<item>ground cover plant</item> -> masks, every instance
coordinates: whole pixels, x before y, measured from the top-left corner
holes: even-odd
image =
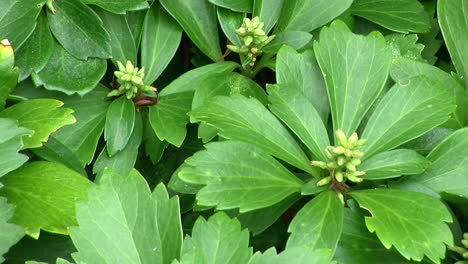
[[[1,0],[0,5],[0,223],[0,263],[234,263],[325,263],[468,263],[468,0],[154,0]]]

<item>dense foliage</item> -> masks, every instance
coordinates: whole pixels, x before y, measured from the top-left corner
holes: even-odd
[[[468,0],[72,0],[0,0],[0,110],[0,263],[142,263],[193,264],[332,263],[354,264],[371,263],[468,263]]]

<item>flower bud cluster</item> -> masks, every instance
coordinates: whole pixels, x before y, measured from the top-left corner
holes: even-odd
[[[355,167],[361,164],[360,158],[364,155],[360,150],[367,140],[359,139],[357,133],[353,133],[348,139],[342,130],[337,130],[335,134],[338,142],[338,146],[329,146],[325,149],[325,153],[330,161],[312,161],[310,165],[319,167],[323,169],[328,169],[329,171],[333,171],[332,175],[325,177],[317,183],[317,186],[322,186],[328,184],[332,181],[332,176],[339,183],[343,182],[347,179],[353,182],[363,182],[362,176],[366,173],[363,171],[358,171]]]
[[[54,14],[56,13],[56,10],[53,5],[54,0],[46,0],[46,3],[45,3],[48,9]]]
[[[258,16],[251,20],[245,17],[243,23],[240,28],[235,31],[240,36],[243,43],[241,47],[236,46],[232,45],[227,45],[228,48],[234,52],[241,54],[247,57],[249,61],[249,66],[252,67],[254,66],[257,57],[263,53],[262,49],[269,43],[274,39],[274,35],[270,36],[266,36],[266,34],[263,30],[264,23],[260,21]]]
[[[114,74],[117,78],[117,82],[120,84],[119,88],[110,92],[107,96],[118,96],[124,94],[129,99],[133,98],[142,93],[149,92],[153,92],[154,88],[148,85],[145,85],[143,80],[144,76],[144,67],[140,69],[136,67],[134,67],[131,61],[127,61],[126,66],[125,66],[119,61],[117,61],[119,71],[115,71]]]
[[[464,233],[463,236],[463,240],[462,238],[461,243],[463,247],[457,246],[452,246],[448,247],[448,249],[457,253],[463,257],[463,259],[468,260],[468,233]],[[462,263],[466,263],[463,261],[459,261],[461,262],[457,262],[454,264]]]

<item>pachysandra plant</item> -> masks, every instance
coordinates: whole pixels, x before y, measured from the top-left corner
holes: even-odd
[[[149,94],[155,96],[156,89],[149,85],[145,85],[144,80],[145,75],[144,71],[144,67],[140,68],[133,66],[132,61],[127,61],[125,66],[119,61],[117,61],[118,71],[115,71],[114,74],[117,78],[117,82],[121,85],[115,90],[109,91],[108,97],[123,95],[124,93],[127,99],[131,99],[143,93]]]

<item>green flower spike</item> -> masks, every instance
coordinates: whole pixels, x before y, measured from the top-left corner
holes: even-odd
[[[335,134],[337,141],[337,146],[329,146],[325,149],[325,153],[329,160],[327,161],[311,161],[311,165],[324,169],[330,170],[330,175],[317,182],[317,186],[323,186],[335,182],[342,183],[347,180],[354,182],[360,182],[364,181],[361,177],[365,175],[365,172],[357,170],[356,166],[360,165],[363,154],[360,150],[367,140],[359,139],[357,133],[353,133],[348,139],[342,130],[338,130]]]
[[[131,61],[127,61],[126,66],[125,66],[119,61],[117,61],[118,67],[119,70],[114,72],[114,74],[117,78],[117,82],[120,84],[119,88],[108,93],[107,97],[115,96],[119,96],[123,94],[129,99],[133,98],[143,93],[148,93],[153,94],[156,89],[148,85],[145,85],[143,80],[144,76],[144,67],[140,69],[136,67],[134,67]]]
[[[236,30],[237,35],[241,38],[243,45],[240,47],[232,45],[227,45],[228,49],[234,52],[238,53],[247,57],[247,64],[250,68],[254,66],[258,56],[263,53],[262,49],[269,43],[274,39],[275,35],[270,36],[266,36],[266,34],[263,30],[264,23],[260,22],[259,17],[257,16],[251,20],[248,18],[244,18],[243,23],[240,28]]]
[[[46,0],[46,3],[45,3],[48,9],[54,14],[56,13],[56,10],[53,5],[54,0]]]

